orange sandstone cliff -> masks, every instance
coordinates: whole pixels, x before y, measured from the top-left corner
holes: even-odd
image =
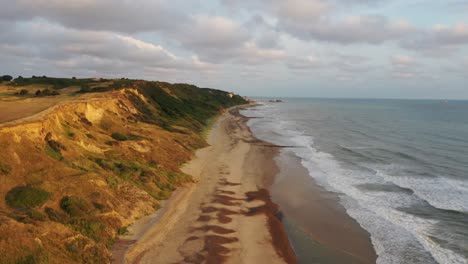
[[[201,132],[209,120],[225,108],[246,102],[241,98],[218,90],[202,89],[189,85],[176,85],[160,82],[126,81],[97,93],[87,86],[85,91],[33,117],[0,125],[0,263],[110,263],[109,249],[119,234],[126,233],[126,227],[140,217],[153,213],[158,209],[160,200],[167,199],[174,189],[192,180],[179,170],[180,165],[189,160],[196,149],[206,145]],[[30,103],[34,105],[34,97]]]

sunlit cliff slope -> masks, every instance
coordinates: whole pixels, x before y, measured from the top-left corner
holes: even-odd
[[[189,160],[196,149],[207,145],[201,134],[208,121],[228,107],[245,103],[243,98],[219,90],[201,89],[191,85],[127,80],[70,80],[71,83],[49,89],[60,91],[69,86],[75,88],[64,100],[35,116],[7,123],[0,124],[0,227],[0,263],[106,263],[110,261],[109,249],[118,235],[126,232],[126,227],[137,219],[158,209],[160,200],[166,199],[176,188],[191,181],[190,177],[179,170],[180,165]],[[18,82],[9,84],[11,89],[35,90],[48,84],[36,84],[41,78],[24,83]],[[34,105],[36,97],[32,96],[27,99],[29,104]]]

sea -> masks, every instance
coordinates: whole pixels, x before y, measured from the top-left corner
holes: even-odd
[[[467,263],[468,257],[468,101],[359,99],[285,99],[282,103],[270,102],[266,99],[256,98],[260,105],[241,111],[245,116],[254,117],[247,122],[256,137],[281,146],[289,146],[281,150],[297,156],[314,181],[327,190],[338,194],[340,202],[346,210],[370,235],[371,241],[378,256],[377,263],[387,264],[394,263]]]

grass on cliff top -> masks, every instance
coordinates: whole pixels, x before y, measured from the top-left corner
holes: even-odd
[[[18,78],[14,79],[11,83],[11,85],[16,86],[39,85],[44,85],[50,87],[54,89],[62,89],[67,87],[76,86],[80,86],[88,83],[92,81],[92,79],[87,79],[65,78],[58,78],[43,76],[34,76],[30,78],[23,77],[19,76]]]
[[[149,104],[144,103],[138,96],[130,96],[130,99],[140,113],[139,117],[140,121],[151,123],[158,125],[165,129],[170,130],[173,125],[184,127],[196,132],[199,134],[208,123],[209,119],[219,114],[221,109],[228,108],[232,106],[247,103],[242,97],[236,95],[231,98],[227,92],[218,90],[202,88],[187,84],[172,84],[161,82],[137,82],[133,85],[149,100]]]
[[[29,186],[17,186],[9,191],[4,198],[9,206],[15,208],[32,208],[40,206],[46,202],[50,197],[50,193],[42,189]]]

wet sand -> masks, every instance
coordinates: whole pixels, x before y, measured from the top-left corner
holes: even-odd
[[[376,254],[370,240],[370,235],[352,218],[346,212],[344,207],[340,204],[338,195],[328,191],[317,185],[295,155],[289,152],[283,151],[276,159],[281,171],[277,176],[271,190],[273,201],[279,204],[284,216],[283,221],[295,249],[299,263],[376,263]]]

